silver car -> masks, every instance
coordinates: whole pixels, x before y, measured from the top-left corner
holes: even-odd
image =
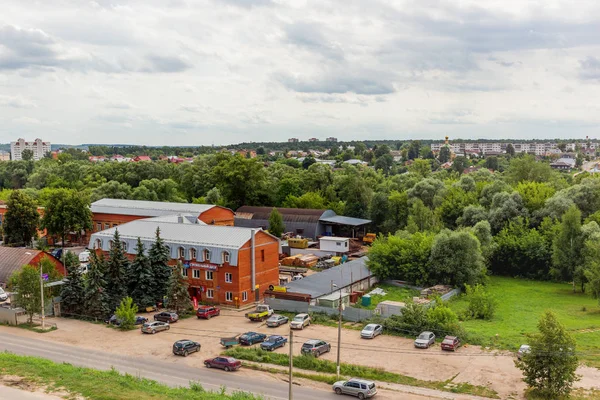
[[[4,290],[4,289],[0,287],[0,302],[3,302],[7,300],[8,299],[8,295]]]
[[[309,314],[303,313],[295,316],[293,320],[290,323],[290,328],[293,329],[304,329],[304,327],[309,326],[311,322]]]
[[[370,398],[374,396],[377,392],[377,390],[374,382],[365,380],[357,379],[351,379],[347,381],[339,381],[333,384],[333,389],[335,393],[339,395],[344,394],[356,396],[360,399]]]
[[[171,329],[169,323],[165,322],[158,321],[154,321],[152,322],[148,322],[143,324],[141,330],[142,333],[145,333],[154,334],[161,331],[167,330]]]
[[[361,332],[361,338],[372,339],[379,335],[383,334],[383,329],[382,325],[376,324],[367,324],[369,325],[365,326]]]
[[[418,336],[414,342],[414,346],[420,348],[428,348],[435,343],[435,334],[432,332],[427,331],[423,332]]]
[[[278,327],[284,324],[287,324],[289,320],[288,317],[282,315],[276,314],[273,315],[267,319],[266,324],[269,327]]]

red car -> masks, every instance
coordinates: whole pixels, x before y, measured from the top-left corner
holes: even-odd
[[[218,368],[222,369],[226,371],[233,371],[238,370],[241,366],[241,362],[231,357],[217,357],[205,360],[204,363],[207,368]]]
[[[454,351],[461,345],[461,342],[459,338],[454,336],[445,336],[445,337],[441,345],[441,349],[443,350]]]
[[[209,319],[214,316],[219,316],[220,314],[220,309],[216,307],[212,306],[199,306],[197,310],[197,317],[198,319],[202,318]]]

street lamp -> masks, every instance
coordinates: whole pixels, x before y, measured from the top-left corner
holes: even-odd
[[[339,292],[338,309],[339,314],[338,325],[338,332],[337,355],[337,368],[336,366],[337,377],[339,380],[340,374],[340,363],[341,341],[341,337],[342,315],[342,292],[340,288]],[[333,288],[338,288],[338,286],[332,281],[331,285],[333,291]]]

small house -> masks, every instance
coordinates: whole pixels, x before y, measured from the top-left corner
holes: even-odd
[[[345,253],[349,252],[350,248],[349,243],[350,239],[348,238],[324,236],[319,239],[320,245],[320,250],[333,252],[340,253]]]

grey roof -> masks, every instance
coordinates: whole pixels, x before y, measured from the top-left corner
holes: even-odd
[[[186,224],[191,224],[208,225],[202,221],[198,219],[198,215],[194,214],[171,214],[173,215],[168,215],[156,217],[148,218],[157,222],[181,223]]]
[[[552,165],[567,165],[573,167],[576,165],[576,160],[572,158],[568,158],[564,157],[566,158],[561,158],[557,160],[553,163],[550,164]]]
[[[321,218],[320,219],[321,222],[334,224],[354,226],[359,226],[368,224],[372,222],[371,220],[356,218],[336,215],[336,216]]]
[[[328,269],[316,274],[310,275],[302,279],[288,283],[286,286],[288,292],[308,294],[313,298],[317,298],[337,291],[372,275],[366,265],[367,257],[361,257],[361,258],[347,262],[338,266]],[[339,287],[332,290],[331,281]]]
[[[131,215],[153,217],[183,213],[198,215],[216,206],[208,204],[200,204],[180,203],[136,200],[114,199],[104,198],[91,204],[91,211],[94,213],[102,213],[122,215]]]

